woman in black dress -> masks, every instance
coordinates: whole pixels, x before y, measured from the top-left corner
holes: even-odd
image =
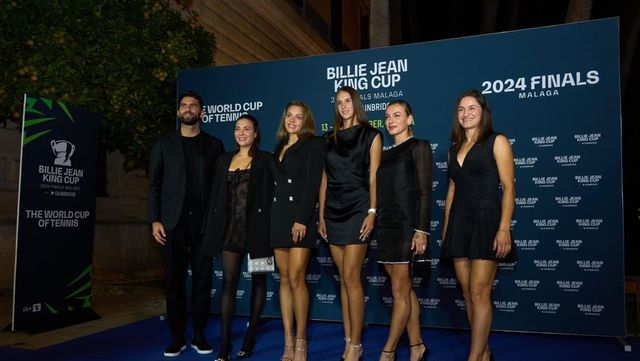
[[[316,211],[318,192],[322,174],[325,142],[323,138],[315,136],[315,128],[312,113],[306,104],[299,102],[290,102],[284,109],[277,135],[278,143],[272,159],[271,166],[274,177],[274,192],[271,210],[271,241],[280,277],[279,299],[285,335],[283,361],[304,361],[307,356],[306,332],[309,304],[309,297],[305,277],[307,267],[312,247],[316,247],[317,217]]]
[[[406,327],[410,343],[410,360],[425,360],[428,354],[428,350],[423,342],[420,331],[420,306],[416,295],[412,287],[412,279],[410,273],[410,263],[413,253],[421,255],[426,251],[429,235],[431,202],[432,152],[429,141],[414,138],[410,126],[414,121],[410,105],[401,99],[389,103],[385,111],[385,127],[394,140],[394,146],[383,152],[381,162],[377,172],[378,214],[377,232],[378,236],[378,262],[382,264],[390,277],[393,297],[393,308],[389,333],[379,360],[396,360],[395,350],[399,340]]]
[[[498,261],[514,262],[516,257],[510,230],[510,225],[515,203],[514,157],[508,140],[504,135],[493,132],[491,111],[484,97],[477,89],[465,92],[458,98],[451,133],[452,146],[449,152],[449,184],[445,204],[442,257],[452,258],[457,279],[462,289],[471,330],[471,344],[468,361],[494,360],[488,348],[488,339],[492,318],[491,290],[496,273]]]
[[[346,86],[339,89],[335,98],[335,109],[334,130],[328,136],[326,161],[320,193],[320,216],[318,228],[321,236],[329,242],[331,254],[337,266],[341,282],[341,300],[345,347],[343,358],[349,361],[358,360],[363,353],[361,339],[364,317],[364,296],[361,278],[361,271],[376,216],[376,173],[380,160],[382,149],[381,134],[369,124],[360,98],[355,89]]]
[[[243,259],[247,253],[253,258],[267,257],[273,254],[268,238],[270,227],[270,211],[273,180],[270,167],[271,154],[258,149],[260,135],[257,119],[246,113],[237,120],[234,133],[238,150],[224,154],[216,160],[214,181],[204,237],[203,253],[214,258],[222,252],[223,285],[221,303],[221,342],[217,360],[229,360],[231,349],[231,322],[235,309],[237,284]],[[262,313],[266,297],[266,274],[252,274],[252,282],[250,320],[241,350],[236,354],[241,358],[252,354],[255,343],[255,330]]]

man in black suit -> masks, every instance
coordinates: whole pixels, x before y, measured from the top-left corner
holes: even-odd
[[[148,220],[152,226],[152,235],[157,242],[164,246],[165,262],[167,317],[172,338],[170,345],[165,350],[164,355],[168,357],[178,356],[186,347],[185,335],[186,321],[186,299],[185,284],[188,262],[192,265],[192,293],[193,335],[190,346],[201,354],[209,354],[213,351],[203,335],[209,313],[212,270],[212,258],[202,255],[202,224],[206,204],[208,204],[213,167],[216,157],[224,152],[224,148],[220,140],[207,134],[200,129],[200,122],[203,115],[203,102],[201,97],[191,90],[179,96],[177,115],[180,121],[180,129],[165,135],[157,141],[151,153],[149,173]]]

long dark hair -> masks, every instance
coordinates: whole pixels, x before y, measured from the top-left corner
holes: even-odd
[[[350,95],[354,112],[354,116],[359,125],[371,127],[368,121],[367,113],[365,111],[360,97],[355,89],[349,86],[343,86],[337,90],[334,100],[334,127],[332,137],[336,145],[337,143],[337,132],[341,129],[343,121],[338,109],[337,98],[338,94],[342,92],[346,92]]]
[[[253,158],[258,148],[259,143],[261,138],[261,134],[259,128],[259,124],[257,118],[249,114],[243,114],[237,119],[236,123],[236,125],[239,120],[243,119],[247,119],[248,120],[252,123],[256,136],[250,147],[248,154],[251,158]],[[239,146],[237,143],[235,145]]]
[[[313,115],[309,106],[304,103],[300,101],[291,101],[284,107],[283,112],[281,118],[279,127],[277,131],[277,138],[280,143],[287,141],[289,136],[286,130],[284,123],[288,109],[293,106],[297,106],[301,108],[303,113],[303,120],[301,128],[297,134],[298,137],[301,141],[315,135],[316,133]]]
[[[478,143],[482,143],[493,133],[492,120],[492,112],[486,99],[480,91],[476,90],[466,90],[457,98],[454,109],[453,114],[452,128],[450,136],[453,148],[457,151],[466,139],[466,134],[459,122],[458,115],[458,110],[461,100],[466,97],[473,97],[478,103],[482,109],[482,115],[479,126],[476,142]]]

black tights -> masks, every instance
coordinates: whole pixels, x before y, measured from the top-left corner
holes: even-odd
[[[231,350],[231,325],[232,317],[235,311],[237,286],[243,259],[246,253],[240,253],[228,251],[222,251],[223,284],[221,303],[221,345],[219,355],[224,356],[228,356]],[[261,317],[266,299],[266,274],[252,274],[252,281],[251,299],[250,310],[250,320],[243,344],[243,348],[252,348],[255,342],[255,332],[256,326]]]

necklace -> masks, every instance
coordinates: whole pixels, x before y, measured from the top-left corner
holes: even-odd
[[[408,140],[414,137],[412,136],[410,136],[408,137],[400,142],[400,143],[394,144],[390,147],[394,148],[402,144]]]

